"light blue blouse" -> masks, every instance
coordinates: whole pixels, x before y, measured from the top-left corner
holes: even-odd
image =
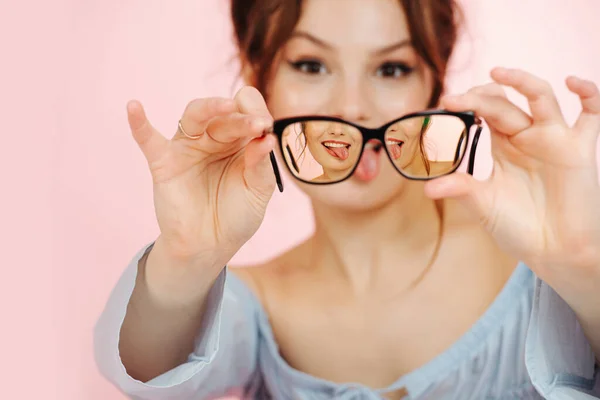
[[[128,375],[120,359],[118,347],[120,329],[135,282],[138,260],[150,249],[149,245],[136,254],[111,294],[105,309],[97,322],[94,339],[96,360],[102,374],[133,400],[200,400],[216,398],[232,392],[245,392],[249,398],[374,400],[384,398],[385,394],[402,388],[408,392],[406,399],[576,399],[600,399],[600,380],[593,353],[572,310],[551,288],[539,280],[523,263],[519,264],[500,293],[488,309],[464,335],[448,349],[423,366],[400,378],[388,388],[373,389],[356,383],[338,384],[314,377],[292,368],[280,355],[267,315],[258,300],[244,283],[224,269],[210,292],[202,330],[198,334],[194,351],[185,363],[147,382],[139,382]]]

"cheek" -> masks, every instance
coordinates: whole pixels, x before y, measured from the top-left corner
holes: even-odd
[[[323,132],[318,129],[319,128],[314,126],[310,128],[307,128],[304,132],[304,134],[307,140],[312,142],[318,139],[320,136],[319,132]]]
[[[318,144],[318,137],[309,135],[306,135],[306,142],[309,147],[314,148],[314,146],[317,142]]]
[[[402,80],[381,80],[372,86],[374,91],[373,98],[376,106],[383,116],[385,120],[390,120],[409,113],[422,111],[427,108],[431,94],[433,90],[433,75],[429,69],[419,66],[416,70]]]
[[[327,94],[329,89],[326,84],[313,84],[305,82],[296,76],[290,76],[293,74],[280,68],[271,81],[268,92],[267,104],[272,116],[276,119],[302,115],[306,115],[319,114],[324,106],[323,102],[327,99]]]

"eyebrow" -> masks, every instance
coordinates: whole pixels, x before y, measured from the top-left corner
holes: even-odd
[[[304,31],[296,31],[291,35],[290,39],[295,38],[303,38],[309,41],[318,46],[331,51],[335,51],[335,47],[323,40],[311,34]],[[411,46],[413,42],[409,39],[403,39],[403,40],[376,50],[372,54],[378,55],[382,55],[404,47]]]
[[[398,42],[394,44],[387,46],[384,47],[374,52],[374,54],[378,55],[382,55],[404,47],[412,46],[412,41],[409,39],[405,39],[403,40]]]
[[[308,40],[318,46],[324,48],[328,50],[334,50],[334,46],[304,31],[296,31],[291,35],[290,39],[293,38],[303,38]]]

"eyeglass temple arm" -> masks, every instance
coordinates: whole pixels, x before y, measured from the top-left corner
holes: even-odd
[[[294,158],[289,145],[286,145],[285,149],[288,157],[289,157],[292,164],[292,166],[297,173],[300,173],[299,168],[296,162],[295,158]]]
[[[283,182],[281,176],[276,159],[275,155],[273,151],[271,151],[269,155],[270,156],[270,160],[272,167],[276,180],[277,186],[280,192],[283,192]],[[274,129],[272,126],[268,128],[263,132],[263,136],[268,134],[272,134],[274,133]]]
[[[482,129],[481,121],[477,121],[478,125],[477,129],[474,135],[473,141],[471,147],[469,158],[468,170],[467,172],[471,175],[473,175],[474,171],[474,167],[475,161],[476,150]]]
[[[466,129],[465,129],[461,135],[455,154],[453,164],[456,164],[458,161],[460,157],[461,151],[461,147],[465,137]]]
[[[275,155],[273,151],[271,151],[270,154],[270,159],[273,170],[273,171],[275,175],[277,186],[280,192],[283,192],[284,186],[283,188],[283,184],[277,162],[276,161]]]

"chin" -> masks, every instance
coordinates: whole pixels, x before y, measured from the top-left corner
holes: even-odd
[[[299,184],[300,189],[307,194],[314,203],[322,204],[328,207],[335,207],[335,209],[340,211],[363,212],[375,211],[382,208],[399,199],[411,182],[404,178],[394,171],[382,171],[373,179],[367,182],[358,180],[357,178],[351,177],[342,182],[330,185],[313,185],[302,183]]]

